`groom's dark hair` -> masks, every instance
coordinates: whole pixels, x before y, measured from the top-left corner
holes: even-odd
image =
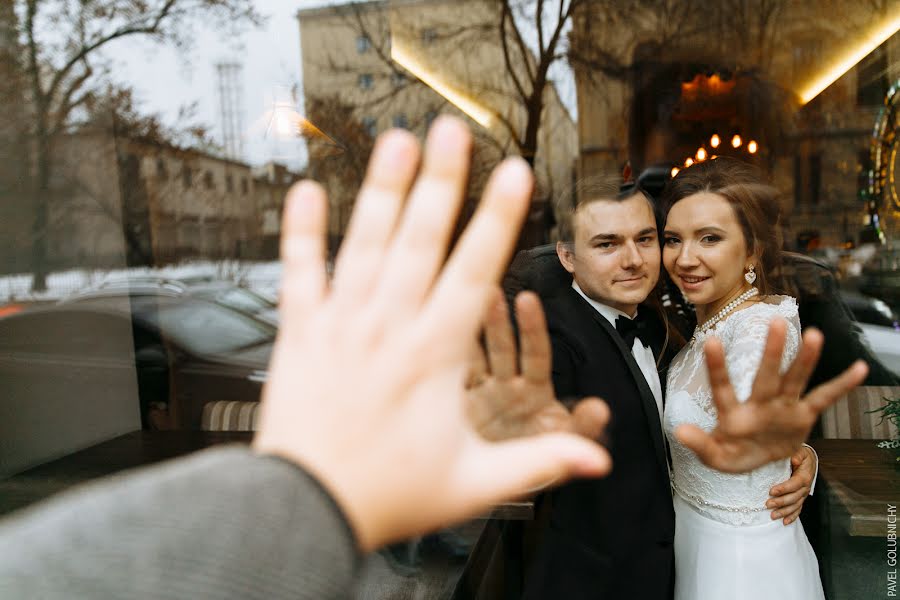
[[[656,216],[656,207],[651,197],[637,184],[633,182],[624,182],[621,176],[610,173],[603,173],[585,177],[579,180],[560,197],[559,206],[563,207],[564,213],[560,221],[557,233],[559,241],[565,244],[570,245],[574,243],[575,235],[575,217],[581,208],[597,201],[623,201],[638,195],[644,196]]]

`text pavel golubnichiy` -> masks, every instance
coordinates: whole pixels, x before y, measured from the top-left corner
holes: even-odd
[[[897,597],[897,506],[888,503],[887,508],[887,533],[886,538],[887,554],[886,552],[888,570],[887,573],[887,597]]]

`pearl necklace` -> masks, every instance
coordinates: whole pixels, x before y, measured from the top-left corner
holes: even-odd
[[[759,294],[759,290],[755,286],[749,289],[730,302],[712,317],[696,328],[690,342],[692,345],[696,340],[698,334],[709,332],[714,326],[739,306],[751,298]]]

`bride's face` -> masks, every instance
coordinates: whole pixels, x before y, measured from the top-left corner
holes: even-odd
[[[701,192],[687,197],[675,203],[668,213],[664,233],[663,263],[670,276],[691,303],[698,307],[707,307],[714,310],[747,287],[744,277],[746,266],[755,262],[748,252],[748,245],[734,211],[725,198],[715,193]]]

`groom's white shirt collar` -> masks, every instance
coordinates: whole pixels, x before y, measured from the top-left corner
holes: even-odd
[[[631,316],[619,310],[599,302],[588,297],[576,282],[573,279],[572,288],[580,295],[594,308],[610,322],[614,327],[616,319],[620,316],[622,316],[632,321],[637,315],[637,310],[633,316]]]

